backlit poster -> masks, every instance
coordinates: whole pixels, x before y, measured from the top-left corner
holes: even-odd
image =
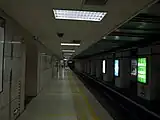
[[[131,74],[132,76],[136,76],[137,74],[137,60],[135,59],[133,60],[131,60]]]
[[[146,58],[138,58],[138,82],[142,83],[146,83],[147,82],[146,77],[146,67],[147,65]]]
[[[114,74],[117,78],[119,75],[119,60],[115,60],[114,67]]]
[[[102,69],[103,73],[106,73],[106,62],[107,61],[103,60]]]

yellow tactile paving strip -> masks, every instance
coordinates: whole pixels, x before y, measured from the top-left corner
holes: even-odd
[[[83,92],[83,87],[82,89],[81,85],[76,82],[77,80],[77,76],[76,78],[72,72],[68,72],[68,80],[70,81],[70,85],[72,93],[78,93],[75,95],[76,94],[72,95],[73,97],[74,105],[77,115],[77,120],[100,120],[96,114],[93,108],[92,107],[89,103],[87,97]]]

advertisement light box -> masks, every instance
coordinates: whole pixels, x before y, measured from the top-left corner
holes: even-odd
[[[105,75],[106,72],[106,61],[104,59],[102,65],[102,70]]]
[[[119,60],[115,60],[114,65],[114,74],[117,78],[119,75]]]
[[[146,75],[147,71],[147,59],[145,58],[138,58],[138,82],[146,84],[147,82],[146,78],[148,77],[146,77],[147,73]]]
[[[131,60],[131,75],[133,76],[137,76],[137,60],[135,59],[133,60]]]

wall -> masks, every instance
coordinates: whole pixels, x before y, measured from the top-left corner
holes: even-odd
[[[52,79],[53,75],[52,75],[54,70],[53,65],[53,60],[51,55],[44,55],[40,53],[39,53],[38,57],[39,55],[38,64],[38,68],[36,69],[38,69],[37,73],[38,77],[37,81],[38,79],[37,87],[38,85],[37,93],[39,93],[45,86],[46,84],[47,86],[48,81]]]
[[[38,44],[38,42],[34,41],[33,38],[32,34],[31,34],[14,20],[3,12],[0,12],[0,17],[4,18],[6,23],[5,26],[5,41],[4,46],[5,44],[4,53],[4,63],[3,76],[3,91],[0,95],[0,120],[15,120],[24,110],[25,95],[28,94],[32,94],[32,91],[28,91],[29,89],[32,90],[35,86],[36,90],[35,93],[41,92],[39,91],[43,89],[43,88],[47,81],[51,79],[53,75],[52,74],[53,70],[52,69],[52,65],[53,61],[51,64],[42,61],[41,64],[38,63],[39,59],[39,53],[41,53],[41,51],[48,53],[48,52],[44,46]],[[41,69],[42,65],[45,69]],[[0,42],[4,43],[1,39]],[[46,69],[46,63],[48,66]],[[40,83],[39,87],[37,84],[39,84]],[[51,55],[50,53],[50,57],[51,59]]]
[[[23,28],[16,22],[11,18],[4,13],[0,12],[0,17],[2,17],[4,18],[6,23],[5,26],[5,42],[4,57],[3,84],[3,91],[4,92],[0,93],[0,119],[3,120],[12,120],[16,119],[16,117],[20,115],[20,114],[24,109],[24,95],[25,89],[24,91],[25,77],[25,47],[24,43],[20,43],[20,40],[21,41],[25,41],[29,39],[32,39],[32,35]],[[19,43],[11,43],[11,41],[18,41]]]
[[[43,50],[43,46],[39,46],[39,47],[34,43],[31,41],[26,44],[27,53],[26,60],[26,93],[26,99],[27,101],[38,95],[38,94],[44,87],[48,81],[52,79],[53,75],[53,62],[52,55],[48,53],[47,55],[47,50],[46,52],[44,48]]]

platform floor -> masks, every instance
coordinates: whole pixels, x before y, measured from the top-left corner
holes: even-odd
[[[31,101],[24,112],[18,119],[19,120],[113,120],[106,110],[100,105],[100,104],[88,90],[81,82],[71,70],[66,69],[66,70],[62,69],[58,76],[53,79],[40,94]]]

